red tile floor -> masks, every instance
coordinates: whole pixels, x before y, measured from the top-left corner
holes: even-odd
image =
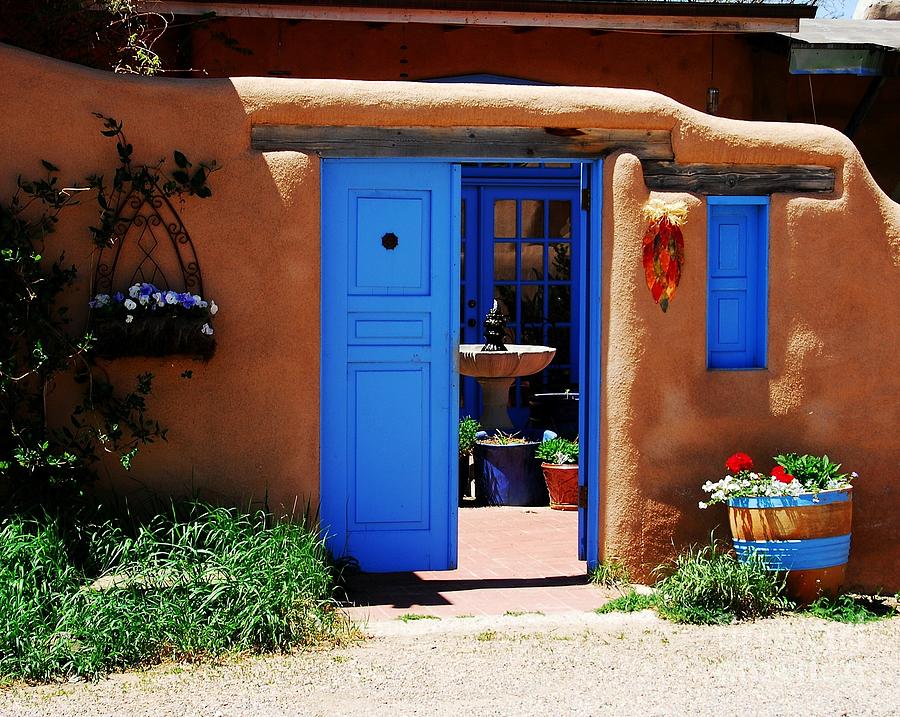
[[[356,575],[348,579],[349,614],[354,618],[364,620],[394,619],[406,613],[428,614],[440,617],[463,615],[501,615],[507,612],[539,612],[589,611],[610,599],[606,592],[586,583],[586,563],[577,559],[577,513],[540,508],[504,507],[470,508],[459,509],[458,570]]]

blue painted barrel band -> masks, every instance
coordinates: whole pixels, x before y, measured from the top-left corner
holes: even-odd
[[[788,508],[821,505],[835,503],[850,502],[852,498],[851,488],[818,492],[818,494],[806,493],[795,496],[761,496],[732,498],[727,502],[730,506],[738,508],[757,508],[761,509],[776,508]]]
[[[755,541],[734,539],[733,544],[739,560],[746,561],[754,552],[763,559],[770,570],[804,570],[825,568],[845,564],[849,557],[851,534],[839,536],[801,540],[785,540]]]

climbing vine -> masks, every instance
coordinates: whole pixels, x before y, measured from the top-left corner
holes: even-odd
[[[79,329],[69,313],[67,295],[78,277],[78,268],[53,246],[53,236],[65,211],[91,198],[97,203],[97,221],[87,229],[87,238],[101,248],[121,240],[117,233],[125,196],[157,187],[168,197],[193,195],[203,199],[212,195],[206,179],[216,169],[215,162],[193,165],[182,152],[173,152],[174,171],[166,172],[164,159],[152,165],[133,161],[133,148],[117,119],[97,114],[103,125],[102,134],[115,141],[118,165],[110,178],[93,174],[84,185],[66,186],[59,179],[60,168],[42,159],[43,176],[33,180],[18,178],[16,191],[6,203],[0,202],[0,467],[0,488],[7,501],[24,492],[33,498],[62,487],[81,489],[95,477],[97,466],[104,452],[116,455],[124,468],[129,468],[140,447],[166,438],[166,429],[147,413],[147,399],[152,389],[152,373],[141,373],[127,391],[113,386],[93,357],[94,338],[88,328]],[[59,388],[70,380],[81,386],[80,398],[68,409],[52,410],[56,402],[65,403]]]

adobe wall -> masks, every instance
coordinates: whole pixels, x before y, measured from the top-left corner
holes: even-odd
[[[169,428],[169,445],[140,456],[133,477],[169,491],[201,490],[245,503],[267,492],[271,506],[316,503],[318,495],[319,353],[319,162],[297,153],[256,153],[249,148],[250,123],[579,126],[671,129],[676,156],[682,162],[826,164],[837,169],[837,191],[826,197],[775,195],[770,209],[769,370],[748,372],[708,372],[705,367],[705,203],[693,196],[685,232],[687,264],[682,286],[666,315],[649,298],[640,264],[641,206],[648,196],[637,160],[627,154],[606,161],[603,228],[604,293],[601,476],[601,544],[606,555],[618,555],[641,577],[686,541],[703,540],[725,512],[697,510],[702,481],[720,476],[724,457],[741,449],[760,459],[787,450],[825,452],[859,473],[849,580],[866,586],[900,590],[900,525],[893,514],[900,505],[900,444],[896,437],[900,376],[894,367],[900,332],[893,304],[900,272],[900,208],[878,190],[851,143],[837,132],[815,126],[753,123],[707,117],[653,92],[621,90],[256,79],[190,81],[125,78],[58,63],[0,46],[0,102],[6,121],[0,140],[0,190],[8,197],[18,174],[38,175],[40,158],[54,161],[68,179],[111,168],[114,158],[91,113],[98,110],[123,120],[139,159],[153,160],[177,147],[195,160],[215,158],[225,168],[212,177],[213,199],[185,202],[182,213],[202,262],[206,292],[222,306],[215,322],[220,349],[207,366],[172,360],[133,360],[108,364],[110,373],[120,378],[151,369],[157,377],[152,409]],[[86,206],[67,220],[59,238],[72,260],[87,269],[92,251],[82,229],[92,217]],[[87,302],[89,289],[83,280],[74,303]],[[129,487],[131,479],[115,475],[115,485]],[[193,380],[179,378],[186,368],[194,369]]]
[[[873,78],[842,75],[789,75],[789,39],[775,34],[683,33],[616,31],[594,31],[586,29],[386,24],[222,17],[208,26],[166,33],[171,47],[160,50],[170,67],[193,68],[197,77],[274,76],[376,80],[415,80],[482,73],[512,76],[550,84],[645,89],[658,92],[694,109],[705,111],[707,87],[720,88],[720,116],[738,119],[816,123],[844,130]],[[900,198],[900,160],[895,145],[896,112],[900,102],[900,78],[889,77],[853,140],[880,186],[893,198]],[[219,33],[236,41],[243,52],[230,49],[212,34]]]

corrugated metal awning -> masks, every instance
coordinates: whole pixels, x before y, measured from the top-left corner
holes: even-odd
[[[891,75],[897,74],[897,60],[900,47],[900,22],[881,20],[828,20],[800,19],[799,32],[778,32],[792,41],[790,66],[791,74],[848,74],[868,76]]]

